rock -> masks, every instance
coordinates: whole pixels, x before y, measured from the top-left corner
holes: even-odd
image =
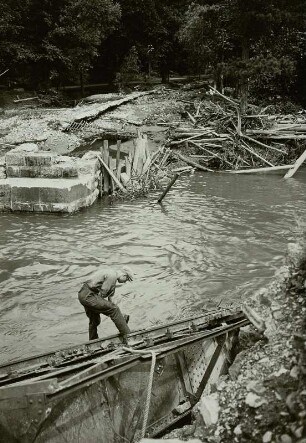
[[[243,350],[245,351],[242,351],[238,354],[237,355],[233,363],[230,367],[228,371],[231,379],[236,380],[239,374],[240,374],[245,357],[247,356],[249,352],[248,350]]]
[[[24,144],[20,144],[18,147],[14,148],[14,152],[38,152],[39,150],[39,148],[37,144],[33,143],[22,143]]]
[[[299,369],[297,365],[293,366],[290,372],[290,377],[297,379],[299,374]]]
[[[297,438],[301,438],[303,433],[304,427],[305,426],[300,426],[300,427],[294,430],[294,434]]]
[[[144,438],[140,440],[139,443],[165,443],[165,440],[163,439],[150,439]],[[167,439],[166,442],[169,443],[184,443],[182,440],[178,439]],[[200,443],[202,442],[198,439],[192,439],[187,441],[190,443]]]
[[[233,432],[234,432],[235,435],[238,436],[242,434],[241,426],[240,424],[236,426]]]
[[[271,431],[267,431],[263,436],[262,441],[263,443],[267,443],[271,442],[272,438],[272,433]]]
[[[292,438],[287,434],[283,434],[280,438],[281,443],[292,443]]]
[[[258,381],[254,380],[248,383],[247,388],[248,391],[251,391],[256,394],[263,394],[266,390],[266,389],[263,385],[261,381],[257,380]]]
[[[218,393],[215,393],[208,396],[203,396],[200,400],[196,406],[197,409],[200,413],[207,427],[208,426],[217,423],[219,416],[219,409]]]
[[[275,371],[273,375],[277,377],[282,376],[280,375],[285,374],[289,371],[283,367],[281,367],[276,373]]]
[[[246,397],[245,402],[247,405],[253,408],[257,408],[266,403],[268,402],[266,400],[251,392],[249,392]]]

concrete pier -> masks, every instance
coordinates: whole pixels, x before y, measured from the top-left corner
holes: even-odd
[[[89,206],[96,200],[99,194],[100,164],[93,153],[87,153],[81,159],[57,155],[48,151],[40,151],[36,144],[24,144],[8,152],[5,157],[0,160],[0,210],[46,212],[74,212],[84,207]]]

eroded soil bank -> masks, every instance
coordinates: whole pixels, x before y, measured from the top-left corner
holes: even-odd
[[[241,349],[230,369],[230,373],[222,379],[216,389],[210,411],[199,408],[194,412],[192,425],[187,425],[168,434],[164,439],[176,438],[183,441],[195,439],[203,442],[226,443],[234,442],[283,443],[306,443],[306,389],[305,380],[306,370],[305,345],[306,281],[306,264],[305,233],[299,243],[291,245],[286,264],[279,270],[273,283],[265,289],[260,291],[248,302],[265,320],[267,329],[262,336],[251,326],[241,332]],[[205,426],[205,423],[213,421],[209,426]]]

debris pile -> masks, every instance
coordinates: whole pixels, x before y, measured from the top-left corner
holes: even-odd
[[[144,195],[151,190],[159,188],[162,180],[167,177],[170,172],[166,166],[168,159],[171,154],[171,150],[161,146],[158,150],[151,154],[148,147],[147,135],[138,132],[138,136],[134,141],[134,150],[125,156],[124,160],[120,159],[121,141],[117,140],[116,160],[110,157],[108,146],[108,140],[104,140],[101,150],[101,154],[96,154],[100,162],[102,170],[102,176],[100,194],[105,195],[111,194],[117,196],[131,197]]]
[[[255,172],[258,168],[267,170],[290,169],[296,160],[306,148],[306,114],[302,112],[296,115],[271,115],[267,112],[268,108],[262,109],[254,105],[249,105],[246,115],[241,115],[238,102],[226,96],[209,86],[209,93],[210,99],[205,98],[187,103],[184,115],[188,120],[185,124],[179,123],[171,129],[168,145],[178,159],[195,167],[209,171],[216,170],[225,170],[233,172],[244,170]],[[179,154],[176,148],[181,148]]]

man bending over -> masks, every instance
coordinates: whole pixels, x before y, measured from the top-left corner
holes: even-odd
[[[89,340],[93,340],[98,338],[97,328],[101,321],[100,314],[110,317],[121,334],[124,344],[127,344],[127,336],[130,332],[127,322],[130,316],[123,316],[118,306],[111,301],[115,293],[116,283],[123,283],[133,280],[131,269],[125,267],[120,270],[109,269],[105,268],[100,268],[91,275],[88,280],[84,282],[78,294],[79,301],[84,307],[86,314],[89,319]]]

